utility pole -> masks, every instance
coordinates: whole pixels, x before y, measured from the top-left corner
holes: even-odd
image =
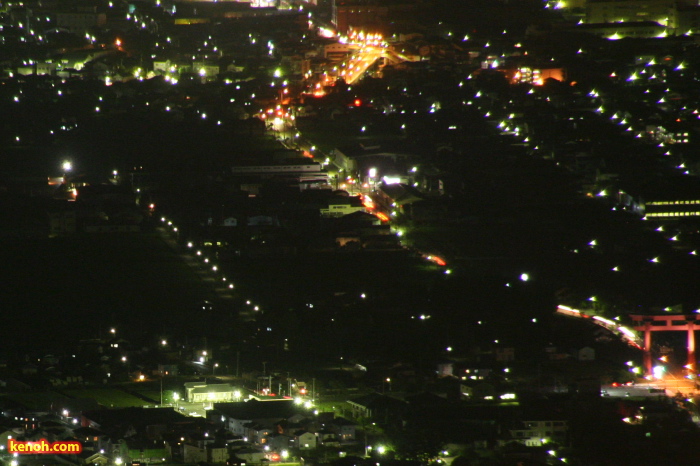
[[[239,376],[239,367],[240,351],[237,351],[236,368],[236,378],[240,377]]]

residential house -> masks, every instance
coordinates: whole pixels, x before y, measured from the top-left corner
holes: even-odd
[[[107,451],[111,451],[111,440],[103,431],[89,427],[79,427],[73,430],[73,435],[83,446],[83,451],[98,451],[102,450]]]
[[[325,446],[331,446],[340,447],[340,442],[338,436],[332,431],[328,429],[323,429],[317,432],[318,442],[319,443]]]
[[[282,420],[286,420],[302,412],[302,408],[294,404],[292,400],[263,401],[251,400],[245,402],[223,403],[214,403],[214,410],[220,415],[226,429],[235,435],[246,436],[252,431],[259,439],[266,438],[261,436],[265,428],[268,435],[276,431],[275,426]]]
[[[284,450],[289,450],[294,445],[293,438],[289,435],[282,433],[273,433],[268,436],[268,445],[271,450],[275,451],[280,452]]]
[[[260,445],[268,443],[267,442],[270,434],[274,431],[272,427],[266,427],[259,423],[253,422],[246,424],[246,431],[245,436],[251,443]]]
[[[216,443],[200,447],[196,445],[186,444],[183,445],[183,461],[187,464],[196,464],[204,462],[209,463],[224,463],[228,461],[229,457],[228,449],[225,444],[219,444]]]
[[[331,421],[326,424],[327,428],[336,435],[337,439],[342,443],[355,441],[356,437],[356,429],[357,425],[353,422],[341,417],[336,417]]]
[[[523,421],[521,427],[510,430],[511,437],[515,440],[522,442],[527,446],[540,446],[549,441],[556,441],[565,438],[568,429],[568,425],[567,421],[561,420],[538,420],[534,421]]]
[[[317,445],[317,439],[316,435],[312,433],[305,430],[300,430],[296,432],[295,431],[293,440],[297,448],[301,450],[308,450],[315,449]]]
[[[109,458],[99,451],[97,452],[87,450],[83,450],[80,454],[77,455],[82,464],[89,465],[105,466],[110,462]]]

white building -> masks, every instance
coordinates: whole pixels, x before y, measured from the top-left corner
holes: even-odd
[[[225,402],[231,402],[236,400],[236,391],[231,385],[226,383],[222,384],[208,384],[201,382],[189,382],[185,384],[187,401],[190,402],[214,403]]]

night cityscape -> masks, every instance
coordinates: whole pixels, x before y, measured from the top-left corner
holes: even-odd
[[[333,465],[337,466],[700,465],[700,371],[695,340],[700,321],[700,2],[659,0],[0,0],[0,417],[1,465]],[[80,442],[80,454],[16,454],[10,442]]]

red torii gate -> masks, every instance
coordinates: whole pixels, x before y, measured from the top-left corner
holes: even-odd
[[[687,345],[688,353],[687,360],[688,368],[695,369],[696,358],[695,351],[695,328],[700,329],[700,315],[693,314],[689,315],[628,315],[634,321],[633,328],[635,331],[644,332],[644,365],[646,374],[653,374],[651,350],[651,332],[656,331],[687,331]]]

